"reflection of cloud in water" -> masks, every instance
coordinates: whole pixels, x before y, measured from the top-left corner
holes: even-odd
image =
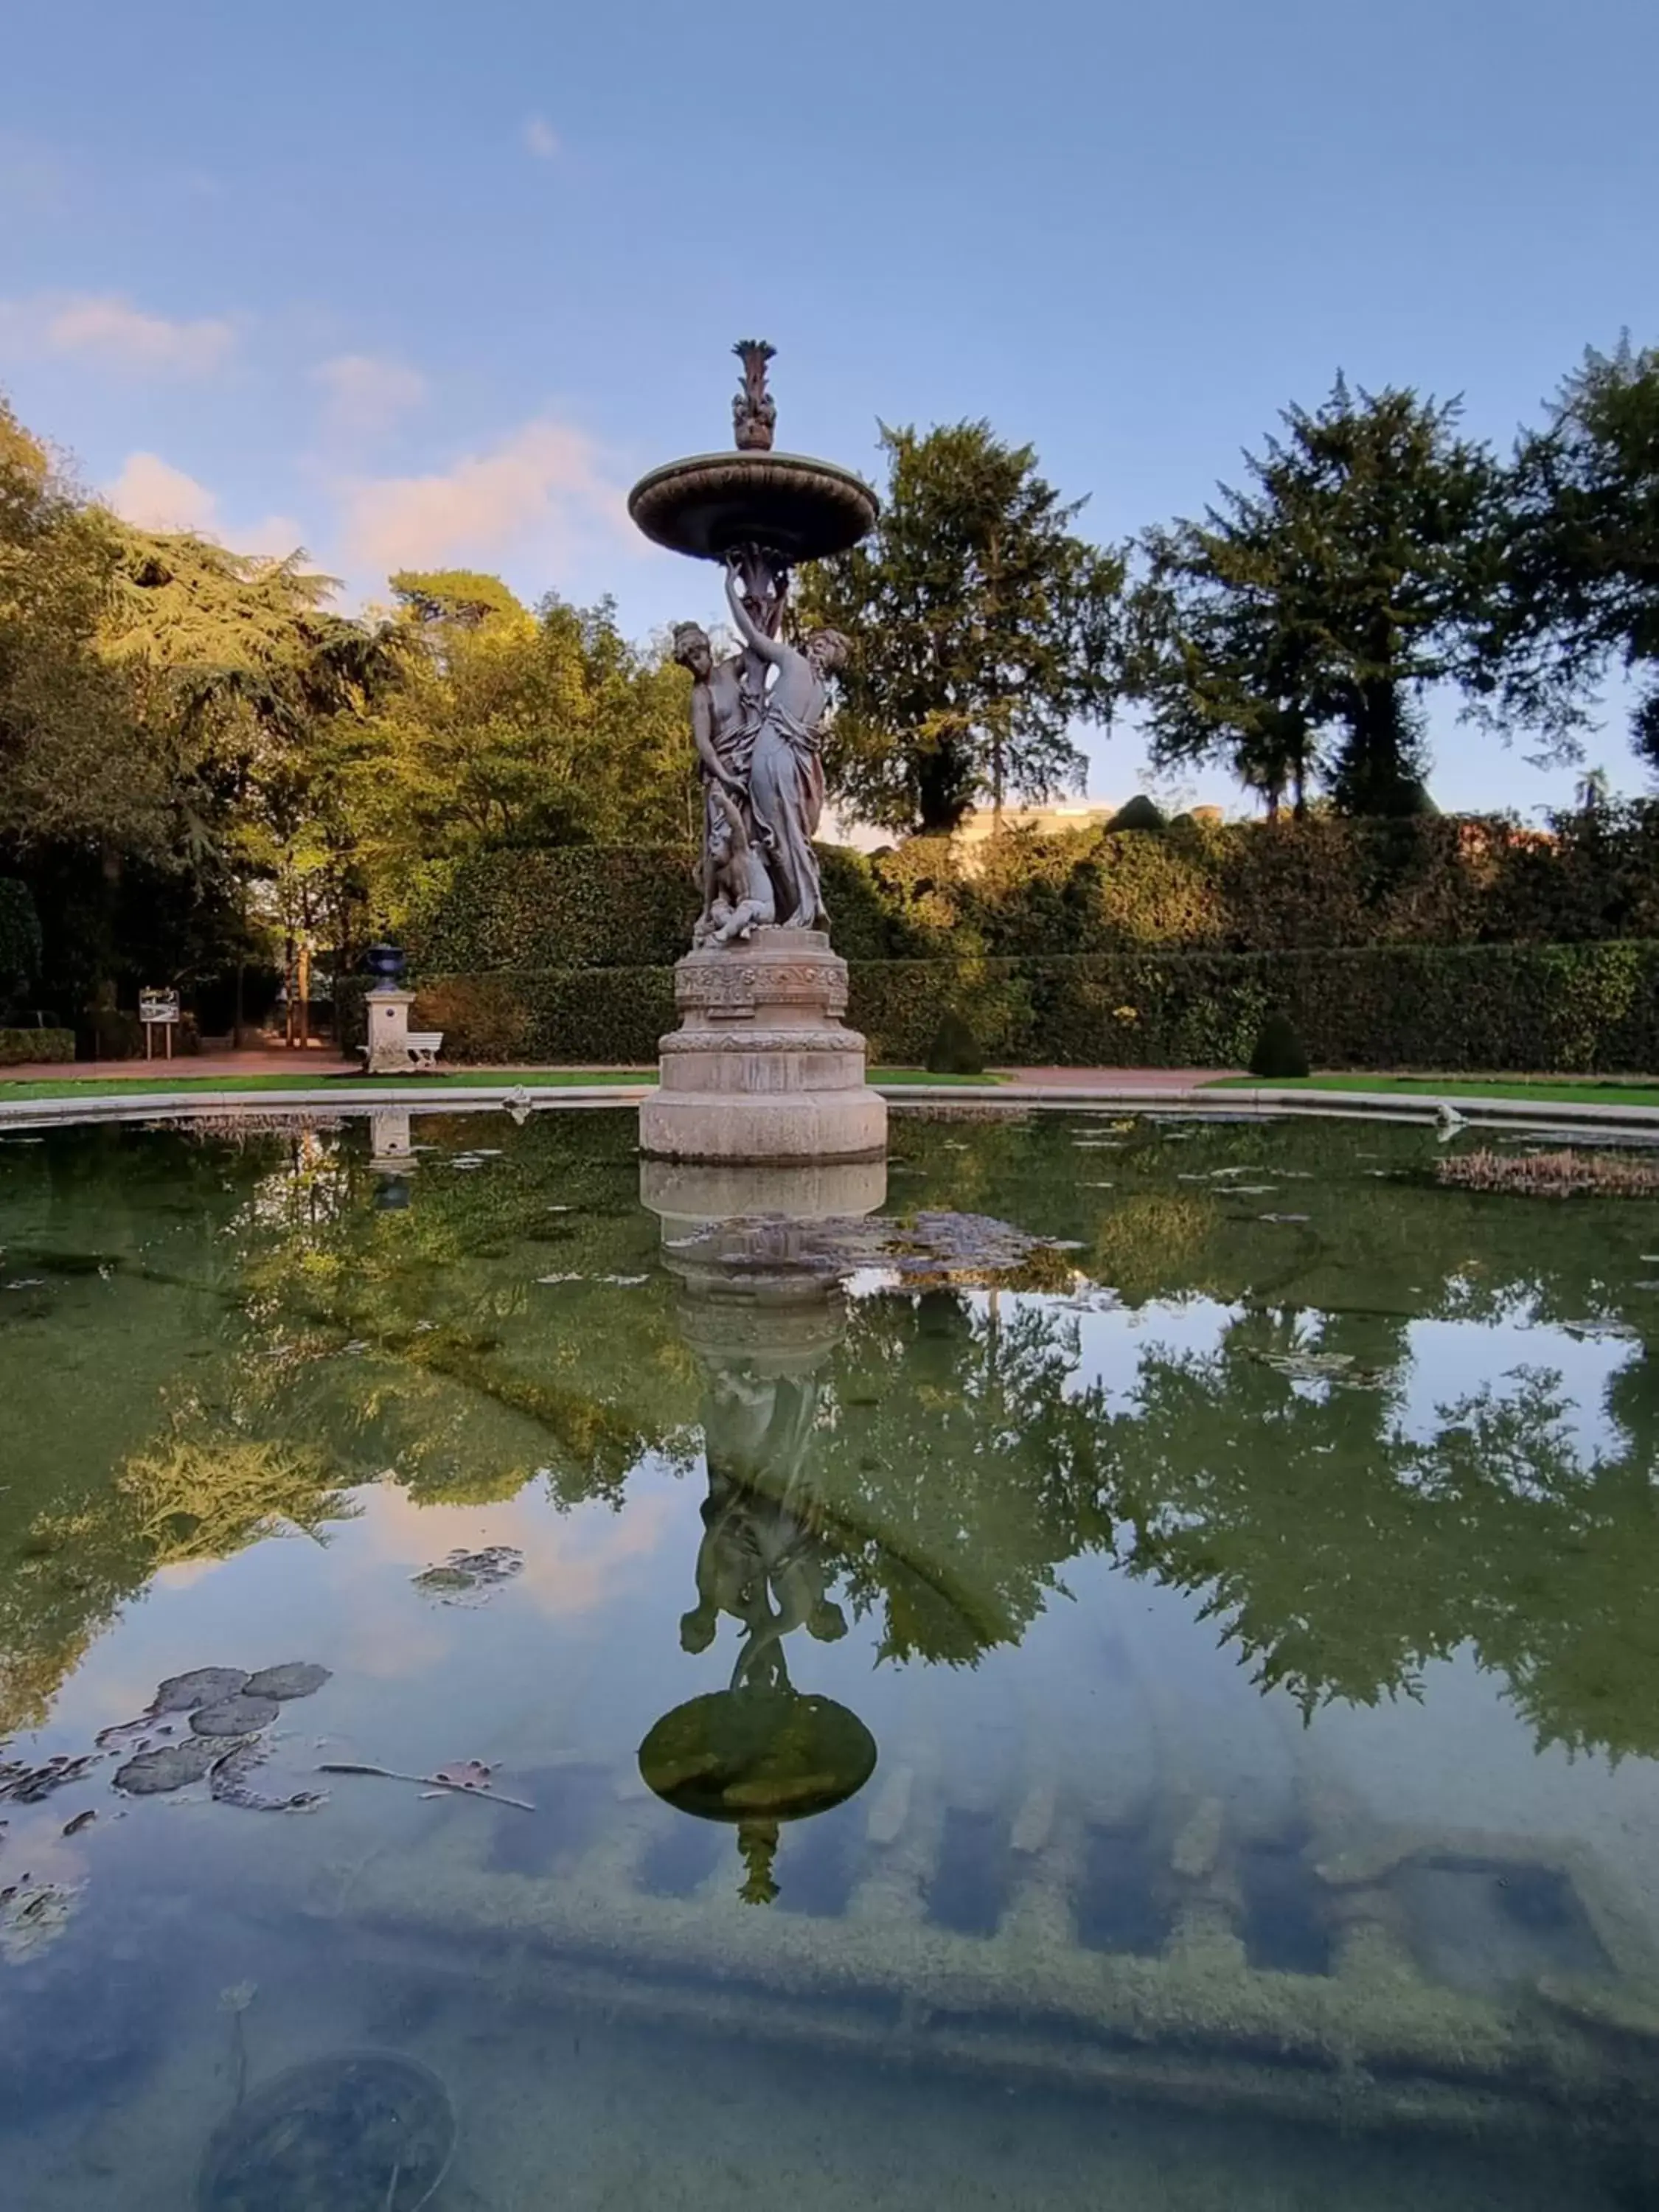
[[[452,1549],[477,1550],[493,1545],[510,1547],[524,1554],[524,1571],[490,1601],[492,1608],[526,1596],[544,1613],[554,1615],[594,1611],[624,1596],[635,1581],[635,1567],[658,1553],[672,1515],[672,1496],[661,1491],[642,1491],[631,1497],[627,1513],[619,1516],[598,1505],[566,1515],[556,1514],[541,1497],[530,1491],[501,1504],[452,1506],[418,1504],[402,1491],[384,1486],[365,1493],[365,1516],[350,1532],[356,1566],[368,1558],[418,1572],[443,1559]],[[411,1592],[425,1621],[434,1619],[429,1601]]]
[[[212,1574],[223,1564],[219,1559],[202,1558],[170,1564],[158,1568],[152,1575],[150,1587],[163,1591],[183,1589]]]

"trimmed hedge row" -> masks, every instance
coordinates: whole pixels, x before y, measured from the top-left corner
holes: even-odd
[[[1241,952],[1379,945],[1557,944],[1659,938],[1659,802],[1563,816],[1547,837],[1500,818],[1419,817],[1395,823],[1322,817],[1267,824],[1174,823],[1166,832],[1006,834],[968,853],[947,839],[916,838],[870,858],[837,848],[821,852],[836,946],[850,960],[1047,957],[1153,949]],[[678,848],[574,848],[490,850],[428,871],[404,919],[406,942],[418,971],[445,974],[669,964],[686,948],[697,902],[695,859]]]
[[[1317,1067],[1555,1072],[1659,1070],[1659,940],[1572,945],[1414,946],[1260,954],[1137,952],[1009,959],[852,962],[849,1020],[869,1037],[873,1059],[889,1064],[923,1063],[947,1007],[963,1014],[993,1064],[1242,1067],[1269,1012],[1288,1012]],[[493,1062],[644,1063],[655,1060],[658,1038],[674,1025],[672,968],[657,966],[434,976],[419,981],[416,1024],[444,1030],[446,1058]],[[342,1016],[361,1026],[361,992],[342,995]]]
[[[73,1030],[58,1028],[0,1028],[0,1066],[15,1066],[36,1062],[73,1061],[76,1056],[76,1039]]]

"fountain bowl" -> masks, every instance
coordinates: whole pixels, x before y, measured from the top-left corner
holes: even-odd
[[[655,544],[682,554],[720,562],[741,546],[759,545],[787,566],[847,551],[872,529],[880,511],[877,495],[859,477],[830,463],[788,453],[750,451],[696,456],[665,464],[644,476],[629,494],[629,512],[636,526]]]

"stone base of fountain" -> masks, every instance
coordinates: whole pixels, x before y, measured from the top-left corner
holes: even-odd
[[[747,944],[696,951],[677,963],[675,989],[683,1026],[660,1041],[659,1090],[641,1108],[641,1149],[650,1158],[735,1165],[881,1159],[886,1152],[886,1103],[866,1082],[866,1040],[843,1025],[848,971],[823,931],[763,927]]]

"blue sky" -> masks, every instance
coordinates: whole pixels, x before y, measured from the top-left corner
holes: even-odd
[[[655,461],[727,441],[734,337],[773,338],[781,443],[875,471],[874,424],[981,416],[1025,441],[1103,538],[1198,508],[1291,399],[1316,403],[1335,374],[1465,398],[1467,427],[1505,446],[1589,343],[1659,339],[1658,11],[1650,0],[1161,1],[1154,4],[844,0],[834,9],[738,12],[640,0],[600,7],[297,0],[276,11],[180,0],[152,9],[59,0],[12,14],[0,87],[0,380],[25,420],[74,451],[84,477],[140,519],[204,526],[255,550],[301,542],[356,594],[374,594],[390,564],[493,568],[526,594],[614,595],[631,630],[716,609],[714,580],[630,536],[620,495]],[[1446,805],[1537,807],[1572,785],[1441,718],[1432,787]],[[1094,744],[1091,789],[1117,797],[1139,781],[1136,744]],[[1614,719],[1589,747],[1623,789],[1644,787]],[[1236,799],[1219,775],[1193,795]]]

